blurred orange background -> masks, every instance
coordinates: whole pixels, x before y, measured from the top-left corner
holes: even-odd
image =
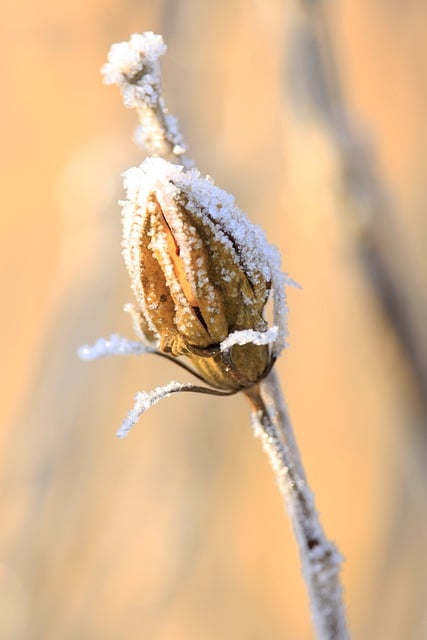
[[[152,409],[124,442],[117,441],[114,433],[132,403],[134,393],[184,376],[156,358],[117,358],[86,364],[76,359],[77,346],[117,331],[132,337],[130,324],[121,307],[132,298],[120,254],[120,172],[144,159],[131,140],[136,115],[124,109],[117,88],[104,88],[99,72],[111,44],[148,29],[162,33],[169,49],[163,61],[163,80],[168,106],[178,118],[197,167],[237,197],[237,202],[282,250],[285,268],[304,288],[290,291],[290,346],[277,365],[322,521],[345,557],[343,579],[352,637],[367,640],[423,639],[427,637],[427,335],[426,168],[427,126],[427,5],[421,1],[260,2],[162,1],[5,2],[0,7],[3,88],[1,104],[2,175],[1,254],[3,365],[0,443],[0,638],[7,640],[136,640],[313,638],[296,546],[267,460],[251,431],[248,407],[243,398],[174,397]]]

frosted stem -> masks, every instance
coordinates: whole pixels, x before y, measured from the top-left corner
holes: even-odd
[[[81,360],[95,360],[104,357],[116,355],[138,355],[152,353],[156,352],[155,347],[149,345],[148,342],[136,341],[131,341],[114,333],[109,339],[99,338],[94,345],[83,345],[78,350],[78,355]]]
[[[253,417],[255,433],[261,440],[275,474],[278,486],[285,502],[293,527],[300,553],[303,574],[308,590],[313,621],[318,640],[345,640],[349,638],[347,628],[339,574],[342,559],[335,545],[327,539],[316,511],[312,491],[308,485],[279,382],[273,369],[266,379],[246,392],[254,407]]]
[[[144,34],[133,34],[128,42],[123,42],[112,45],[108,57],[108,61],[102,68],[105,83],[119,85],[125,106],[136,109],[140,123],[135,140],[143,146],[147,155],[161,157],[173,163],[183,164],[183,155],[186,151],[186,147],[178,126],[177,120],[168,113],[162,93],[161,82],[160,63],[159,59],[166,51],[166,47],[161,36],[146,31]]]

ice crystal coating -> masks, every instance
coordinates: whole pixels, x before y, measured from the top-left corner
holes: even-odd
[[[278,332],[278,326],[274,326],[264,332],[256,331],[249,329],[247,330],[237,331],[231,334],[221,342],[220,347],[222,352],[229,350],[233,345],[245,345],[251,343],[257,345],[268,345],[273,344],[277,340]]]
[[[132,428],[138,421],[142,414],[155,404],[174,393],[182,391],[188,388],[189,385],[185,385],[174,381],[172,381],[164,386],[156,388],[149,392],[139,392],[136,394],[133,408],[129,411],[128,415],[118,430],[117,435],[120,439],[124,438]]]

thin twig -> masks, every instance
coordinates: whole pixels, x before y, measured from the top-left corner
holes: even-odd
[[[108,84],[119,84],[125,106],[136,109],[140,123],[135,136],[136,142],[142,146],[147,156],[161,157],[170,162],[181,164],[185,164],[183,157],[186,151],[186,146],[179,130],[177,120],[169,114],[162,94],[160,64],[159,57],[166,52],[166,47],[161,36],[148,32],[141,35],[137,34],[132,35],[129,41],[113,45],[109,53],[108,61],[103,68],[104,82]]]
[[[318,640],[344,640],[349,637],[342,598],[342,590],[339,574],[342,559],[335,545],[327,539],[316,512],[313,495],[307,481],[289,417],[276,374],[273,370],[266,379],[246,392],[254,407],[254,423],[255,433],[261,440],[275,474],[278,485],[287,507],[299,547],[304,578],[308,589],[314,626]]]

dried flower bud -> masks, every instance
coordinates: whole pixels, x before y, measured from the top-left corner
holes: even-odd
[[[114,354],[121,355],[155,353],[173,361],[205,382],[209,387],[172,381],[168,384],[136,395],[134,405],[118,431],[118,437],[124,437],[149,407],[172,394],[184,392],[207,393],[218,396],[229,395],[243,389],[249,394],[253,385],[267,374],[285,344],[287,311],[285,299],[285,284],[295,284],[281,272],[280,257],[276,249],[268,244],[262,230],[249,222],[244,214],[235,206],[233,197],[215,186],[210,178],[202,178],[197,170],[184,170],[186,148],[176,120],[168,113],[161,92],[159,57],[167,50],[161,37],[149,31],[111,47],[107,63],[102,70],[105,82],[119,84],[126,106],[136,109],[141,125],[138,137],[150,157],[138,168],[131,169],[124,174],[127,199],[123,204],[123,253],[136,299],[136,305],[126,305],[140,341],[135,343],[117,335],[83,346],[79,351],[81,359],[90,360]],[[264,319],[266,303],[272,296],[272,327]],[[193,367],[181,360],[181,355],[189,358]]]
[[[280,261],[275,250],[267,243],[263,232],[249,222],[242,212],[235,206],[233,197],[215,186],[210,179],[201,177],[196,170],[186,171],[181,167],[159,158],[149,158],[138,168],[131,169],[124,174],[127,199],[123,204],[123,252],[137,303],[134,315],[144,336],[162,352],[176,357],[187,356],[206,382],[215,387],[230,390],[249,387],[267,373],[283,345],[285,329],[284,281],[279,267]],[[274,298],[274,323],[278,328],[269,330],[263,314],[272,287]]]

